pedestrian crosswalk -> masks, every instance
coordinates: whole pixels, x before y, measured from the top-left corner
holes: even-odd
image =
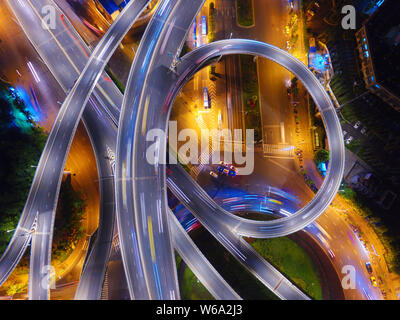
[[[294,153],[295,147],[291,145],[287,144],[263,144],[263,149],[264,157],[268,158],[269,157],[281,158],[294,159]]]
[[[231,6],[227,7],[221,7],[217,8],[216,12],[216,16],[223,16],[234,17],[236,14],[236,10],[235,6]]]
[[[210,81],[208,85],[208,89],[211,102],[211,108],[215,108],[216,104],[217,94],[216,89],[216,85],[214,81]]]

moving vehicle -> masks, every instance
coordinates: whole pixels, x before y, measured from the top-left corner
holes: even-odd
[[[197,37],[197,19],[195,18],[193,25],[193,31],[194,41],[196,41]]]
[[[372,267],[370,262],[366,262],[365,265],[368,272],[368,273],[372,274]]]
[[[370,279],[371,282],[374,287],[377,287],[377,282],[375,277],[373,276],[371,276]]]
[[[236,170],[233,166],[233,169],[228,167],[223,166],[219,166],[217,169],[217,171],[223,174],[234,177],[237,173],[236,174]]]
[[[202,16],[202,34],[203,36],[207,35],[207,18],[206,16]]]
[[[88,20],[83,19],[83,22],[86,27],[87,27],[94,33],[98,36],[102,36],[106,33],[101,29],[103,28],[95,26],[94,25],[87,21]]]
[[[268,201],[272,203],[279,204],[277,205],[281,205],[284,204],[280,201],[275,199],[269,198],[267,198],[267,202]]]
[[[335,259],[335,255],[333,251],[331,250],[333,249],[328,249],[328,253],[331,258],[334,259]]]
[[[208,91],[207,87],[204,87],[203,90],[204,107],[206,109],[212,108],[211,107]]]
[[[346,144],[350,144],[353,140],[353,137],[351,136],[349,137],[345,140]]]
[[[218,174],[213,171],[210,171],[210,175],[215,178],[218,178]]]

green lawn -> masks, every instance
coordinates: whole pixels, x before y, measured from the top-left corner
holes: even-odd
[[[253,4],[252,0],[236,0],[236,4],[238,21],[239,25],[247,27],[250,26],[254,25]]]
[[[175,251],[176,266],[178,271],[178,275],[180,291],[181,296],[182,300],[213,300],[214,298],[202,284],[186,264],[184,266],[183,277],[181,271],[181,264],[184,263],[181,257]]]
[[[250,243],[263,257],[277,268],[281,272],[285,275],[295,284],[307,294],[311,297],[318,300],[322,300],[322,291],[320,275],[316,267],[311,258],[305,250],[294,241],[287,237],[280,237],[282,238],[264,239],[255,239]]]
[[[246,269],[218,242],[204,229],[200,229],[191,233],[193,240],[210,262],[220,274],[243,299],[250,300],[278,300],[277,296],[268,289]]]
[[[83,224],[82,225],[85,212],[85,202],[80,192],[75,190],[72,185],[71,176],[70,174],[61,184],[60,193],[58,202],[54,227],[53,245],[52,254],[52,259],[56,258],[61,262],[65,261],[73,251],[79,240],[83,238],[85,234]]]
[[[214,299],[208,291],[197,278],[194,274],[190,269],[190,268],[186,266],[183,277],[183,281],[180,285],[180,290],[181,296],[183,300],[212,300]]]

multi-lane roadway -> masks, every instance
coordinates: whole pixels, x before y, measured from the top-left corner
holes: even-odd
[[[240,40],[223,41],[200,48],[187,57],[176,69],[170,68],[185,38],[188,29],[201,6],[202,0],[196,5],[180,5],[180,1],[163,1],[151,21],[132,68],[127,93],[124,100],[119,129],[117,156],[117,186],[118,212],[123,258],[127,274],[131,274],[128,280],[132,297],[175,299],[179,297],[168,222],[164,175],[165,167],[158,163],[152,165],[140,160],[144,160],[148,143],[143,137],[151,129],[164,127],[168,119],[169,109],[178,90],[189,77],[209,60],[223,54],[248,53],[264,56],[282,64],[302,79],[319,106],[328,129],[328,138],[336,155],[332,160],[326,181],[316,199],[291,219],[282,219],[277,226],[272,223],[260,225],[254,222],[238,220],[227,212],[222,212],[221,221],[228,222],[228,231],[233,234],[267,237],[285,235],[300,229],[318,217],[329,204],[338,187],[337,177],[341,177],[343,169],[343,143],[336,115],[329,99],[308,70],[292,57],[274,47],[252,41]],[[75,103],[84,101],[100,76],[99,71],[82,75],[72,89],[64,105],[73,104],[73,96],[79,98]],[[53,219],[37,214],[28,215],[38,222],[28,221],[27,225],[35,226],[33,248],[41,239],[47,251],[52,238],[49,232]],[[192,201],[205,207],[217,208],[211,201],[192,190],[197,190],[194,181],[187,180],[186,185],[179,180],[183,191],[189,194],[188,207]],[[61,111],[54,126],[57,133],[61,131],[61,137],[74,132],[74,126],[68,127],[68,121],[79,120],[79,116],[67,115]],[[115,46],[115,33],[124,34],[124,27],[111,27],[109,32],[110,40],[103,43],[101,54],[108,52],[101,57],[107,57]],[[133,277],[142,276],[141,282],[148,289],[138,294],[140,285],[132,283]],[[98,70],[104,61],[92,61],[91,69],[89,63],[84,70]],[[53,187],[54,195],[44,192],[39,193],[40,197],[53,199],[57,199],[57,188]],[[42,158],[55,149],[55,140],[49,138],[48,147]],[[110,116],[114,122],[118,119],[117,110],[113,115],[112,108],[107,108]],[[49,176],[59,174],[54,166],[50,166]],[[159,266],[168,271],[160,280]],[[46,212],[51,213],[49,206],[50,200],[45,200]],[[47,291],[34,296],[38,298],[46,298]],[[138,235],[138,241],[136,245],[132,238],[136,231]],[[178,20],[183,11],[177,12],[178,7],[188,13]],[[161,151],[165,146],[166,141],[159,141]],[[38,169],[35,176],[41,177],[44,172]],[[41,253],[38,261],[47,261]],[[69,141],[65,141],[65,150],[68,150]],[[58,180],[49,178],[49,185]],[[36,40],[40,48],[44,42]],[[24,249],[25,243],[15,247]],[[18,8],[13,8],[18,18]],[[54,42],[59,46],[58,39],[54,38]],[[60,154],[55,152],[54,160]],[[34,183],[32,188],[41,184]],[[132,160],[132,153],[137,156]],[[127,198],[130,203],[128,211]],[[161,105],[164,112],[159,111]],[[136,122],[136,126],[132,126],[132,122]],[[28,243],[29,237],[24,238]],[[61,121],[63,126],[57,125]],[[15,246],[11,243],[9,248]]]
[[[33,223],[33,219],[38,219],[33,235],[30,274],[29,296],[33,299],[48,299],[49,286],[44,286],[48,270],[47,266],[51,265],[50,255],[55,211],[63,170],[70,145],[75,131],[89,96],[79,98],[84,95],[85,83],[94,86],[101,75],[88,72],[84,72],[70,92],[59,113],[54,123],[36,172],[34,179],[20,223],[7,250],[0,261],[0,266],[8,270],[4,272],[5,278],[15,266],[27,246],[29,237],[23,237],[19,235],[20,230],[30,229]],[[39,9],[45,5],[50,5],[57,10],[53,3],[46,1],[34,4],[28,2],[10,2],[10,6],[28,37],[64,89],[70,88],[83,69],[87,60],[89,50],[69,23],[62,12],[56,10],[58,19],[55,26],[61,29],[42,28],[43,19]],[[106,176],[111,177],[110,166],[103,158],[107,155],[106,146],[115,146],[115,141],[107,140],[114,135],[109,130],[113,131],[113,126],[103,119],[92,124],[104,123],[104,130],[98,128],[91,137],[92,142],[98,144],[96,157]],[[95,95],[104,104],[108,106],[107,111],[111,118],[115,123],[118,116],[116,107],[102,86],[108,86],[108,91],[118,97],[118,91],[113,84],[106,80],[107,76],[103,74],[103,82],[97,85]],[[106,37],[108,51],[97,50],[90,60],[92,64],[100,64],[104,70],[104,63],[101,55],[111,55],[113,48]],[[110,193],[110,183],[113,183],[112,179],[102,179],[101,188],[109,191],[103,197],[106,201],[111,196],[112,200],[105,203],[113,203],[113,193]],[[133,12],[127,11],[127,13],[137,17],[145,7],[144,1],[136,1],[134,6],[129,6]],[[114,47],[118,45],[123,34],[115,42]],[[13,240],[21,242],[27,240],[22,244],[13,244]],[[129,31],[130,22],[135,20],[126,19]],[[98,114],[99,110],[92,110],[91,115]],[[115,38],[115,34],[111,31],[111,40]],[[78,83],[84,84],[77,91]],[[106,227],[112,229],[112,225],[107,223]],[[35,28],[44,30],[36,33]],[[107,250],[103,251],[107,255]]]

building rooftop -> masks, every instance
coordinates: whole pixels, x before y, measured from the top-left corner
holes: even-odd
[[[381,84],[390,91],[397,96],[400,97],[400,0],[387,0],[382,3],[379,9],[368,19],[365,25],[372,58],[376,77],[375,81]]]

